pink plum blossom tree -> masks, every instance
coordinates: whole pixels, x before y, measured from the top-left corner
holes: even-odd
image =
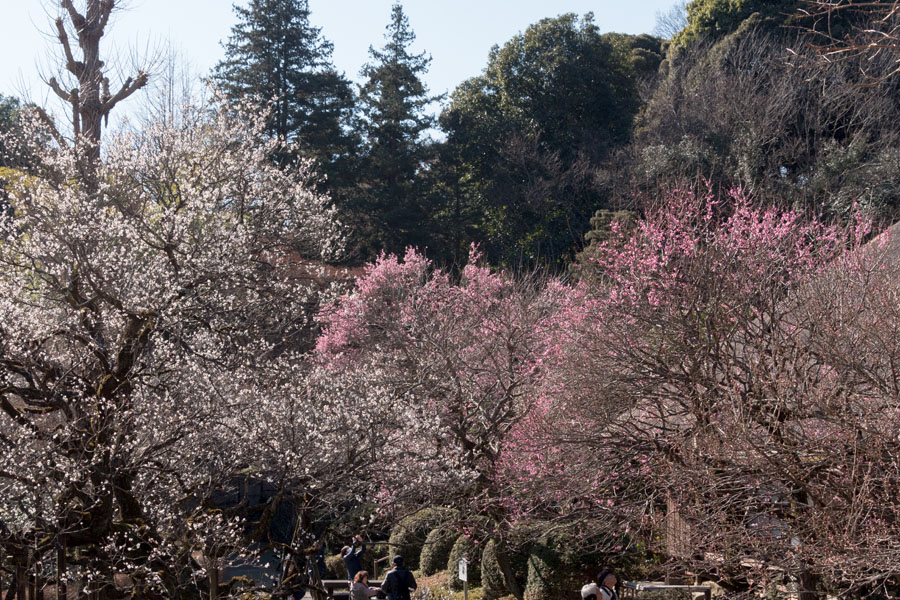
[[[390,439],[378,499],[389,508],[419,506],[423,503],[453,505],[463,509],[470,527],[487,517],[490,528],[471,527],[471,535],[482,542],[492,535],[498,542],[498,554],[512,591],[518,591],[502,546],[510,523],[495,472],[510,432],[531,409],[538,380],[546,330],[561,298],[558,288],[545,286],[538,278],[520,280],[478,265],[479,255],[475,250],[457,282],[414,250],[409,250],[403,260],[386,255],[367,267],[354,292],[343,297],[322,315],[323,330],[316,349],[324,369],[340,379],[373,378],[366,397],[387,396],[393,412],[399,416],[394,430],[383,432]]]
[[[518,487],[522,507],[557,519],[565,506],[581,524],[587,519],[614,532],[627,530],[647,541],[662,533],[668,544],[656,547],[682,565],[763,585],[792,577],[802,597],[813,598],[825,588],[842,591],[888,580],[900,567],[890,550],[897,542],[899,506],[891,492],[898,481],[895,355],[898,340],[893,322],[897,261],[886,259],[884,242],[861,247],[871,228],[863,219],[849,227],[827,225],[794,212],[758,207],[739,189],[723,199],[703,189],[674,191],[630,231],[620,231],[594,249],[595,280],[580,284],[560,311],[545,363],[541,399],[518,425],[519,442],[509,445],[506,474]]]

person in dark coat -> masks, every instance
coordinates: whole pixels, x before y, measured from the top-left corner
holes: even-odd
[[[365,551],[366,546],[362,539],[361,535],[357,534],[354,538],[351,546],[343,546],[341,553],[342,557],[348,572],[348,581],[352,582],[357,572],[362,571],[362,557]]]
[[[325,559],[325,546],[320,539],[318,543],[318,549],[315,559],[308,562],[307,571],[308,569],[308,576],[311,581],[315,581],[313,566],[314,564],[318,572],[320,580],[326,577],[327,569],[327,565]]]
[[[403,557],[398,555],[393,558],[394,567],[386,576],[381,586],[381,590],[386,594],[388,600],[410,600],[410,591],[417,589],[417,584],[413,575],[404,565]]]

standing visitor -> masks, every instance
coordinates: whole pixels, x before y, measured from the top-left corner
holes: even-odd
[[[353,581],[356,574],[362,570],[362,557],[366,547],[361,535],[357,534],[353,539],[351,546],[343,546],[341,553],[342,557],[348,572],[348,581]]]
[[[410,600],[410,591],[417,589],[417,584],[413,575],[404,565],[403,557],[398,555],[393,558],[394,569],[390,570],[382,583],[381,589],[386,595],[388,600]]]
[[[597,576],[595,582],[583,586],[581,593],[582,600],[618,600],[618,596],[615,590],[618,581],[614,572],[610,569],[604,568]]]

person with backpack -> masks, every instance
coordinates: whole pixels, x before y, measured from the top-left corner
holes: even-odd
[[[410,591],[417,589],[417,584],[413,575],[404,565],[404,561],[402,556],[397,555],[393,559],[394,568],[387,574],[381,586],[381,590],[386,594],[388,600],[410,600]]]
[[[618,600],[618,596],[615,590],[618,581],[614,572],[610,569],[604,568],[597,576],[594,583],[586,584],[581,591],[581,596],[583,600]]]

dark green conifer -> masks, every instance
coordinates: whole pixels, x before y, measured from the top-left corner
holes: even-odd
[[[367,79],[360,89],[360,129],[365,142],[361,173],[365,182],[358,195],[359,226],[364,253],[371,254],[379,251],[402,252],[406,245],[428,245],[426,221],[431,217],[425,198],[424,168],[430,159],[431,145],[425,134],[434,124],[434,118],[426,113],[426,106],[437,99],[430,96],[422,79],[432,59],[426,53],[412,54],[409,49],[416,37],[400,4],[395,3],[385,37],[388,43],[380,50],[369,49],[371,61],[362,68],[361,75]]]
[[[246,7],[233,6],[239,21],[232,29],[231,36],[225,45],[226,58],[214,68],[213,79],[229,99],[237,99],[250,95],[273,103],[270,127],[272,133],[298,143],[304,155],[318,160],[322,170],[332,179],[346,173],[346,162],[354,149],[353,137],[347,132],[354,108],[354,95],[347,79],[331,64],[333,45],[321,35],[321,29],[311,25],[308,0],[251,0]]]

